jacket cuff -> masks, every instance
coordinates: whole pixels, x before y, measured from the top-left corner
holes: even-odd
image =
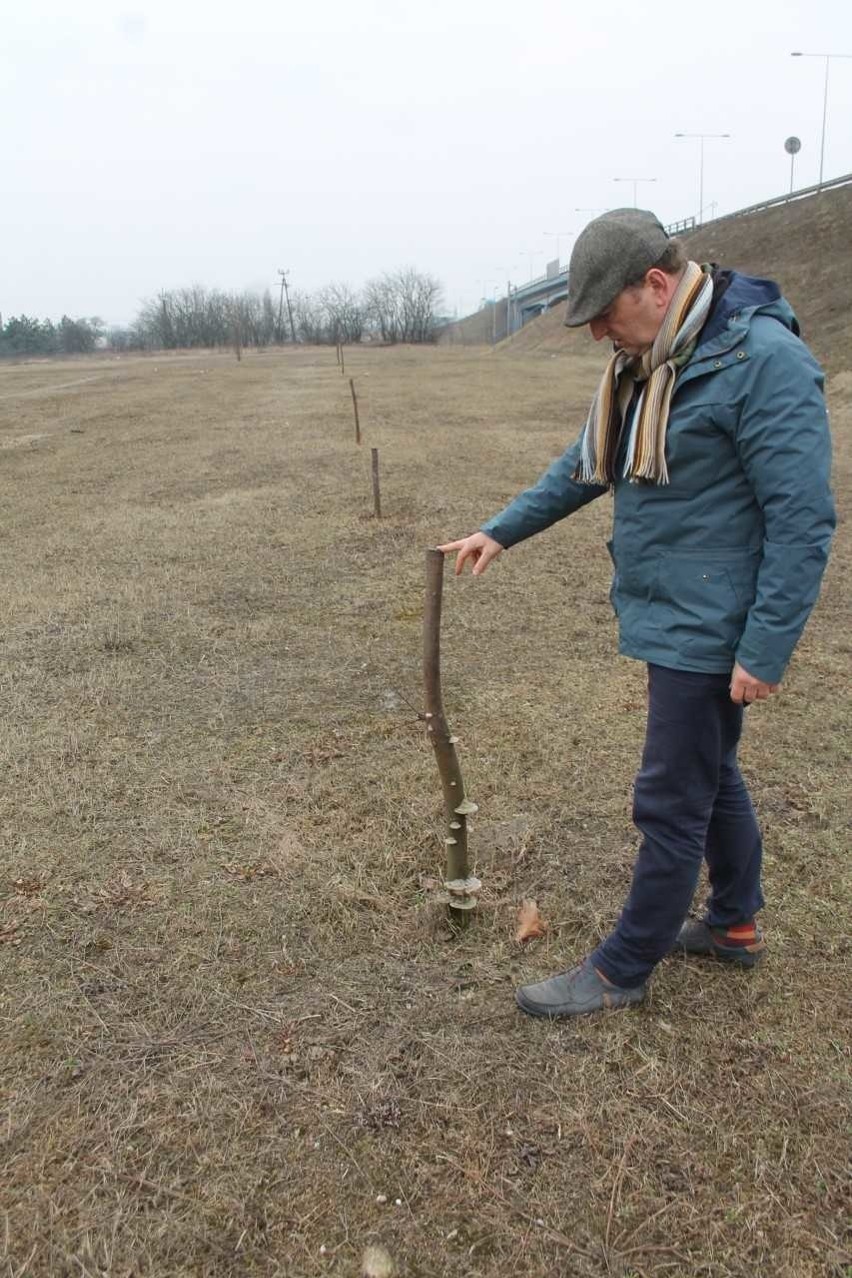
[[[791,653],[784,657],[777,655],[773,657],[768,656],[765,650],[761,652],[755,647],[746,642],[740,644],[735,654],[736,661],[749,675],[771,685],[781,682],[790,659]]]
[[[520,539],[511,536],[508,525],[498,516],[486,522],[479,530],[498,542],[504,549],[508,549]]]

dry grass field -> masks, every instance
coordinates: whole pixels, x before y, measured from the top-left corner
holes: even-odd
[[[644,669],[616,656],[605,542],[608,500],[506,555],[480,580],[446,578],[443,690],[470,796],[480,805],[470,842],[485,889],[476,925],[454,937],[434,896],[443,856],[440,785],[419,715],[424,548],[473,529],[542,470],[578,430],[601,357],[582,348],[558,357],[452,349],[346,351],[359,394],[365,445],[355,448],[348,385],[329,350],[29,364],[0,368],[0,490],[2,494],[2,753],[0,907],[0,1273],[9,1277],[358,1276],[366,1247],[386,1247],[400,1278],[652,1278],[847,1278],[852,1272],[849,1227],[849,778],[852,375],[839,370],[829,382],[842,524],[822,598],[778,698],[751,711],[742,757],[766,831],[769,959],[753,974],[671,958],[659,967],[644,1007],[560,1026],[521,1017],[512,987],[566,966],[609,929],[626,891],[635,845],[629,798],[644,728]],[[547,936],[522,952],[513,939],[517,905],[532,895],[551,924]],[[380,447],[385,519],[372,518],[369,446]]]

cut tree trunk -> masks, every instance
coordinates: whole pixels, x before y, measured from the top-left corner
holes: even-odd
[[[426,551],[426,595],[424,621],[424,681],[426,705],[427,734],[432,744],[442,785],[446,822],[446,874],[444,886],[451,917],[459,924],[467,923],[470,911],[474,909],[481,884],[479,880],[471,876],[468,863],[467,818],[478,810],[465,796],[462,775],[455,747],[457,739],[449,731],[443,706],[440,671],[440,640],[444,555],[440,550],[432,549]]]

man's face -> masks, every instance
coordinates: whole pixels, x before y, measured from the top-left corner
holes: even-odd
[[[589,326],[592,335],[596,341],[609,338],[617,348],[629,355],[640,355],[651,346],[659,331],[666,308],[660,308],[659,293],[645,280],[640,285],[624,289],[602,313],[590,321]]]

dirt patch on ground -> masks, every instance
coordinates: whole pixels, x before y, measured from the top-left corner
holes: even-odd
[[[11,436],[0,441],[0,448],[5,449],[11,449],[28,446],[45,437],[45,432],[27,434],[19,436]]]
[[[752,712],[743,758],[767,832],[768,962],[752,975],[677,960],[663,963],[643,1008],[559,1027],[527,1021],[514,1010],[512,986],[565,966],[609,929],[627,887],[634,846],[629,798],[643,733],[643,669],[617,657],[608,600],[607,501],[504,557],[483,580],[448,582],[445,605],[445,700],[480,823],[470,838],[485,890],[476,926],[454,939],[433,899],[442,859],[441,795],[418,713],[424,547],[472,529],[538,473],[577,431],[595,379],[593,359],[497,359],[473,351],[353,351],[345,359],[359,394],[365,446],[355,448],[348,384],[330,351],[124,362],[116,379],[66,386],[82,364],[0,370],[0,397],[18,386],[50,392],[2,402],[0,439],[45,433],[37,448],[3,453],[4,544],[0,929],[2,1261],[13,1275],[357,1275],[366,1248],[385,1248],[404,1276],[705,1275],[709,1278],[844,1278],[848,1271],[848,1010],[839,999],[848,975],[849,535],[844,523],[819,607],[778,700]],[[850,417],[844,382],[832,407],[841,512],[849,511]],[[521,898],[536,898],[550,929],[525,952],[512,939]],[[380,447],[385,520],[371,518],[369,446]]]

